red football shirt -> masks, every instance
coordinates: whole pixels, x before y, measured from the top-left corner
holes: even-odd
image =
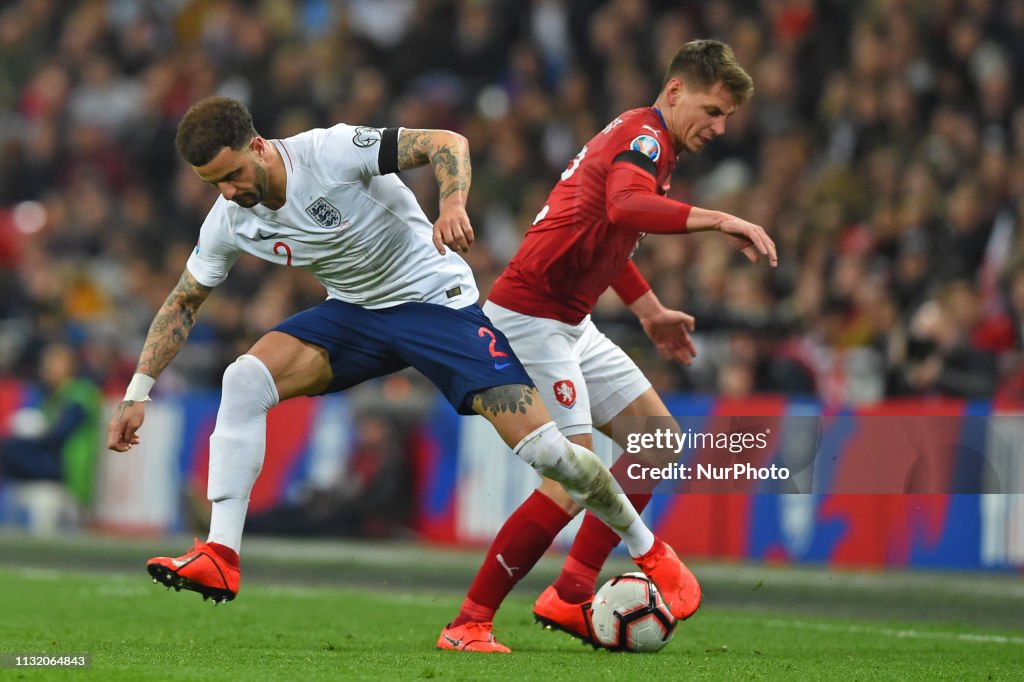
[[[615,160],[634,163],[654,176],[658,193],[665,195],[676,160],[670,137],[660,113],[653,106],[625,112],[610,123],[586,144],[562,174],[526,235],[519,249],[493,287],[488,300],[522,314],[559,320],[576,325],[592,310],[598,299],[626,264],[644,233],[613,224],[608,215],[607,177]]]

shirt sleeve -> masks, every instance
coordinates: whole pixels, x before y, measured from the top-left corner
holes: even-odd
[[[200,284],[212,288],[223,282],[240,254],[230,229],[230,213],[227,209],[227,202],[220,196],[208,214],[200,230],[198,241],[186,264],[187,269]]]
[[[397,150],[398,128],[381,128],[365,126],[357,126],[342,123],[320,131],[315,146],[320,168],[331,179],[339,181],[350,182],[374,176],[397,172]]]
[[[654,176],[623,159],[617,159],[613,164],[606,181],[607,212],[610,220],[616,226],[648,233],[685,233],[691,206],[657,194]]]
[[[673,153],[671,145],[667,140],[663,142],[660,134],[650,126],[633,121],[613,130],[614,139],[610,144],[612,163],[627,162],[657,178],[661,172],[667,171],[670,157]]]
[[[633,303],[642,296],[652,289],[631,259],[626,261],[623,267],[612,281],[610,286],[627,306]]]
[[[661,134],[651,126],[637,120],[612,129],[613,138],[609,144],[611,160],[605,183],[606,211],[609,219],[615,226],[646,233],[685,233],[690,206],[663,196],[659,191],[657,178],[669,171],[670,158],[673,153],[670,142],[661,140]]]

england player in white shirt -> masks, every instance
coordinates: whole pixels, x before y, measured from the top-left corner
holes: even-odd
[[[181,556],[151,558],[148,573],[165,585],[197,591],[217,603],[234,599],[240,586],[239,553],[249,494],[264,462],[267,411],[283,399],[338,391],[411,365],[430,378],[458,412],[485,416],[515,453],[543,475],[560,482],[580,505],[591,510],[621,535],[632,556],[671,602],[681,586],[682,566],[670,548],[652,535],[623,495],[614,495],[612,477],[594,454],[560,435],[530,380],[504,338],[477,306],[478,293],[469,267],[455,251],[466,252],[474,239],[465,206],[471,175],[467,140],[450,131],[360,127],[342,124],[269,141],[254,130],[250,113],[236,100],[216,96],[194,104],[180,122],[176,142],[179,153],[220,195],[200,230],[199,240],[180,279],[152,321],[132,382],[108,426],[108,448],[123,452],[137,444],[150,388],[187,339],[201,305],[243,251],[281,265],[308,269],[326,286],[328,299],[278,324],[225,370],[215,430],[211,435],[208,496],[212,503],[210,535]],[[441,194],[439,219],[432,225],[396,172],[430,163]],[[442,648],[489,652],[509,651],[493,639],[489,622],[446,629],[437,643]]]

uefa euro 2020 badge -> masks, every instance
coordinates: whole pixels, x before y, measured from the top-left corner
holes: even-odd
[[[634,138],[630,144],[630,149],[642,153],[653,161],[657,161],[660,155],[660,144],[657,139],[649,135],[643,134]]]

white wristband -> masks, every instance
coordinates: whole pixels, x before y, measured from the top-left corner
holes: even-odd
[[[139,373],[135,373],[127,388],[124,401],[145,402],[150,400],[149,392],[155,383],[155,379],[147,375]]]

